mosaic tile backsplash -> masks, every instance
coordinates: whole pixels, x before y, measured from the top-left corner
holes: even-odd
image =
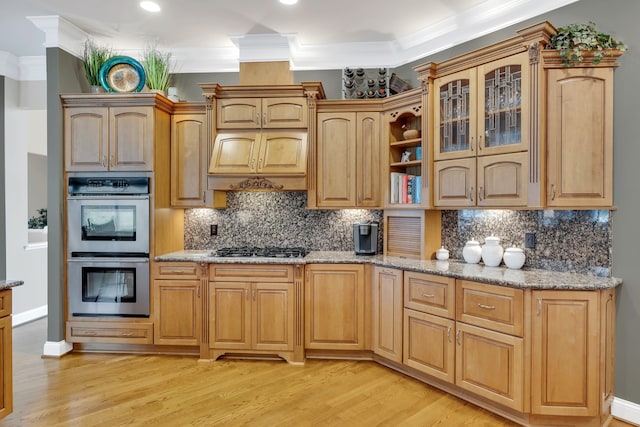
[[[313,250],[353,251],[352,223],[366,221],[377,221],[381,223],[378,242],[378,251],[382,254],[383,210],[306,210],[306,192],[228,192],[227,197],[227,210],[193,209],[185,211],[185,249],[214,250],[220,247],[246,246],[301,246]],[[493,235],[501,238],[501,245],[505,248],[512,246],[524,248],[524,232],[533,232],[536,236],[536,248],[525,250],[526,260],[524,268],[540,268],[554,271],[575,272],[606,277],[610,276],[611,262],[612,213],[607,210],[571,210],[563,211],[537,210],[533,211],[491,210],[442,211],[442,244],[449,250],[451,259],[462,260],[462,250],[466,241],[474,239],[483,244],[485,237]],[[218,236],[210,236],[209,224],[218,224]]]
[[[185,249],[203,249],[212,250],[222,247],[255,246],[305,247],[310,250],[323,251],[353,251],[353,222],[375,221],[380,223],[378,239],[378,252],[382,254],[382,225],[383,215],[381,210],[306,210],[307,192],[227,192],[227,209],[193,209],[185,211]],[[209,224],[218,224],[218,236],[210,236]]]

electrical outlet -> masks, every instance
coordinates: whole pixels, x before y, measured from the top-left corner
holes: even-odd
[[[216,224],[211,224],[210,227],[210,236],[217,236],[218,230],[218,225]]]
[[[525,248],[533,249],[536,245],[536,234],[532,232],[528,232],[526,233],[525,234]]]

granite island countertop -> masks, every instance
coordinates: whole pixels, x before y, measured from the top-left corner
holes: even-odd
[[[311,251],[303,258],[236,257],[216,257],[211,251],[185,250],[154,257],[155,262],[184,262],[250,264],[310,264],[345,263],[354,264],[361,263],[426,273],[522,289],[595,290],[613,288],[622,284],[622,279],[611,277],[600,277],[584,274],[570,273],[536,269],[527,269],[515,270],[504,267],[486,267],[482,264],[469,264],[456,260],[441,261],[437,260],[415,260],[398,257],[381,255],[366,256],[356,255],[350,251]]]
[[[0,283],[0,291],[14,287],[23,285],[25,283],[21,280],[12,280],[6,279],[8,280],[1,280]]]

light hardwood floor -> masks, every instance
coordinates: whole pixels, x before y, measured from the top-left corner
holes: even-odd
[[[232,360],[204,363],[193,357],[70,353],[60,359],[40,358],[46,337],[46,323],[45,319],[14,328],[14,413],[0,421],[0,426],[239,426],[515,426],[517,425],[447,394],[372,362],[354,361],[308,360],[304,367],[292,366],[280,361],[250,361]],[[620,427],[626,424],[616,422],[613,426]]]

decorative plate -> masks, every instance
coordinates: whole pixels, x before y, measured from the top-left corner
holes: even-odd
[[[106,61],[99,70],[99,78],[101,86],[108,92],[140,92],[143,88],[145,84],[146,78],[144,70],[141,64],[133,58],[125,56],[115,56]]]

